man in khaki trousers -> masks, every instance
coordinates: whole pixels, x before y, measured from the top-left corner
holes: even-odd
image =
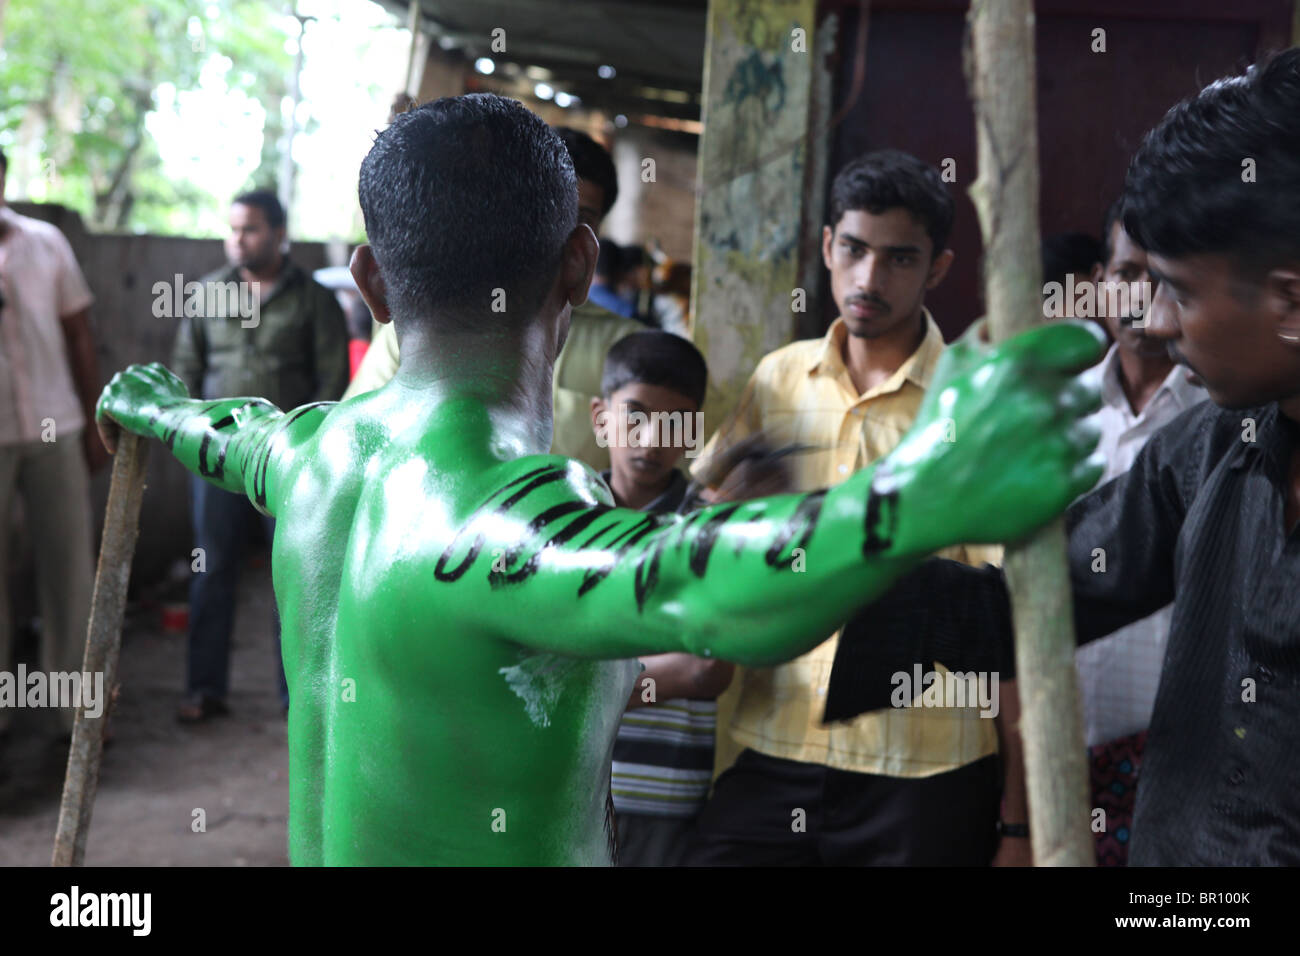
[[[6,161],[0,153],[0,362],[0,672],[15,674],[12,609],[8,591],[10,530],[16,498],[22,502],[35,560],[41,627],[41,652],[36,668],[45,673],[47,690],[51,673],[80,671],[93,585],[92,529],[88,475],[108,460],[93,423],[93,408],[100,384],[89,318],[92,297],[66,238],[53,225],[19,215],[2,203]],[[0,737],[14,719],[14,702],[0,697]],[[58,709],[64,730],[71,732],[76,708],[69,706]],[[17,686],[16,693],[28,704],[27,686]],[[57,704],[46,693],[45,706]]]

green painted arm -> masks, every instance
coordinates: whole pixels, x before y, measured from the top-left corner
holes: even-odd
[[[1015,540],[1047,522],[1098,480],[1103,464],[1090,456],[1098,434],[1076,420],[1098,407],[1097,392],[1071,377],[1101,355],[1100,334],[1082,327],[1060,325],[1034,331],[993,351],[962,341],[947,352],[913,428],[890,456],[830,490],[709,507],[688,517],[654,516],[609,507],[608,493],[591,472],[569,460],[538,456],[505,463],[492,493],[459,528],[454,538],[411,567],[412,585],[402,593],[416,619],[435,619],[454,604],[474,609],[475,621],[501,637],[539,650],[589,658],[620,658],[678,650],[752,666],[770,665],[805,653],[922,558],[947,545]]]
[[[776,664],[817,646],[854,609],[879,594],[916,559],[882,540],[864,550],[872,471],[865,471],[830,491],[713,506],[687,516],[653,515],[608,506],[608,496],[593,473],[568,459],[538,456],[515,461],[508,480],[481,506],[448,547],[438,549],[411,570],[413,581],[436,581],[440,586],[409,588],[410,613],[418,619],[436,619],[451,603],[473,608],[477,622],[498,637],[541,651],[588,658],[623,658],[678,650],[753,666]]]
[[[214,485],[232,493],[245,494],[262,511],[275,517],[279,489],[275,484],[301,442],[316,430],[335,403],[320,403],[303,406],[287,414],[260,398],[236,398],[208,401],[190,400],[185,383],[162,365],[155,363],[145,366],[134,366],[114,376],[101,395],[95,417],[102,423],[107,416],[123,428],[140,435],[160,439],[185,468]]]

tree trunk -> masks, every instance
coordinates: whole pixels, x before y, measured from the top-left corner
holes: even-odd
[[[1038,216],[1039,189],[1035,83],[1034,17],[1032,0],[972,0],[969,17],[968,80],[974,101],[977,132],[978,178],[969,191],[979,214],[984,243],[986,304],[993,341],[1000,341],[1042,321],[1041,267]],[[1088,778],[1077,695],[1072,607],[1063,522],[1059,519],[1024,544],[1007,549],[1005,565],[1015,623],[1017,664],[1034,860],[1037,865],[1093,865],[1095,858],[1089,823]]]

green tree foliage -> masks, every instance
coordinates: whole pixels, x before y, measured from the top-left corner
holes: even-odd
[[[285,8],[253,0],[67,0],[9,0],[3,11],[3,56],[0,60],[0,140],[10,158],[10,179],[17,194],[38,196],[76,208],[93,228],[164,232],[188,231],[195,220],[190,210],[228,200],[210,194],[202,183],[176,181],[164,175],[158,150],[146,126],[146,116],[159,107],[160,92],[177,93],[223,83],[230,94],[242,93],[260,102],[264,110],[262,162],[245,185],[275,186],[276,145],[283,128],[281,102],[286,94],[294,57],[286,50],[286,38],[297,34]],[[201,148],[221,150],[220,129]]]

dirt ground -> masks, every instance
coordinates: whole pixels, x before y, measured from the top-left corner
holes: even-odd
[[[86,851],[86,865],[179,866],[287,866],[287,816],[288,796],[286,730],[275,692],[269,570],[263,563],[245,568],[240,588],[233,641],[229,704],[232,713],[195,726],[177,724],[174,714],[182,696],[186,635],[162,631],[158,608],[128,608],[120,668],[121,693],[112,722],[113,744],[105,751]],[[19,710],[0,749],[0,865],[49,865],[68,752],[56,715],[47,710]],[[194,832],[195,809],[205,811],[206,832]],[[24,655],[29,668],[36,666],[30,654]]]

